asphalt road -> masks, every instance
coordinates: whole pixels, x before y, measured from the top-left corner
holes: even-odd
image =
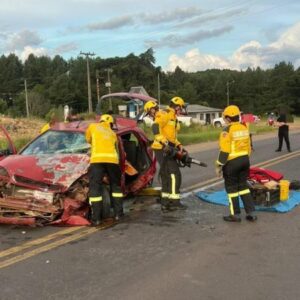
[[[24,228],[9,226],[0,226],[0,299],[167,299],[300,299],[300,288],[298,282],[300,274],[300,237],[300,207],[287,214],[267,213],[258,213],[259,221],[253,224],[243,220],[241,224],[230,224],[223,222],[222,215],[227,213],[227,208],[204,203],[189,192],[183,201],[189,206],[187,211],[162,214],[158,205],[151,199],[138,199],[135,204],[127,203],[127,216],[123,222],[103,230],[90,228],[75,228],[73,232],[67,232],[68,228],[47,227],[43,228]],[[272,163],[268,168],[284,172],[286,179],[299,179],[300,165],[298,150],[300,150],[300,133],[291,134],[291,141],[294,152],[290,155],[284,151],[280,153],[274,152],[277,146],[276,133],[273,137],[255,139],[255,151],[252,157],[252,164],[264,162],[274,158],[286,158]],[[213,164],[217,154],[216,144],[210,143],[192,151],[195,157],[209,163],[209,167],[205,169],[195,167],[183,169],[183,188],[188,192],[191,185],[196,189],[214,177]],[[223,188],[221,184],[211,187],[216,190]],[[62,231],[63,236],[50,236]]]

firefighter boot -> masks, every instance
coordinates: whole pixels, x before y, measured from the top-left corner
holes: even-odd
[[[250,221],[251,222],[255,222],[257,220],[257,216],[251,213],[246,215],[246,220]]]
[[[101,224],[102,206],[102,201],[98,201],[100,202],[95,202],[91,204],[91,222],[93,226],[97,226]]]
[[[183,204],[182,204],[180,200],[171,200],[170,203],[170,209],[173,210],[186,210],[187,208],[187,206]]]
[[[166,212],[170,211],[170,206],[169,199],[167,198],[162,197],[161,200],[161,208],[162,212]]]
[[[223,216],[223,220],[229,222],[241,222],[241,218],[240,217],[237,213],[236,215],[233,215]]]
[[[123,199],[121,198],[114,198],[113,200],[114,206],[113,204],[114,210],[115,220],[118,221],[124,216],[123,207]]]

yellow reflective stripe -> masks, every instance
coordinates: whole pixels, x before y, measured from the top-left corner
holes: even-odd
[[[117,153],[96,153],[92,155],[94,156],[92,157],[112,157],[114,158],[118,156]]]
[[[180,198],[180,194],[170,194],[169,197],[170,200],[179,200]]]
[[[228,196],[231,198],[240,196],[239,195],[239,193],[237,192],[235,193],[228,193]]]
[[[233,215],[234,215],[233,203],[231,199],[231,196],[230,198],[228,193],[229,204],[230,214]]]
[[[89,197],[89,202],[90,204],[95,202],[99,202],[102,201],[102,196],[98,197]]]
[[[124,196],[123,193],[112,193],[112,196],[118,198],[120,198]]]
[[[176,193],[175,189],[176,185],[176,179],[175,174],[171,174],[171,195],[177,194]]]
[[[239,195],[243,195],[251,193],[250,192],[250,190],[248,189],[244,189],[246,190],[239,191]]]
[[[161,194],[162,199],[163,198],[169,198],[169,195],[171,194],[163,192]]]

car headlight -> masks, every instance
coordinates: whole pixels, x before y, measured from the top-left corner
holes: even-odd
[[[4,167],[0,167],[0,176],[7,177],[9,177],[9,173],[7,171]]]

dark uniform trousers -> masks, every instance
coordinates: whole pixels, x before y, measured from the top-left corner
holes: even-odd
[[[121,172],[119,164],[107,163],[91,163],[89,171],[89,187],[90,185],[89,194],[89,199],[96,199],[91,203],[92,211],[92,221],[102,220],[102,210],[103,204],[102,199],[103,179],[106,174],[109,178],[111,191],[113,208],[116,216],[121,216],[123,213],[123,205],[122,201],[123,195],[121,189]]]
[[[223,168],[223,175],[225,183],[225,188],[228,195],[231,215],[240,214],[239,195],[243,202],[246,213],[249,214],[255,210],[253,199],[247,184],[247,179],[249,172],[250,164],[248,155],[246,155],[227,161]]]
[[[162,195],[161,193],[162,199],[162,205],[171,205],[179,202],[180,200],[180,188],[182,180],[180,169],[176,159],[175,158],[168,155],[165,155],[162,162],[160,171],[162,184]]]
[[[278,150],[282,150],[283,140],[284,138],[288,151],[292,150],[291,149],[290,147],[289,134],[289,129],[288,125],[284,125],[280,127],[279,127],[278,131],[278,135],[279,143]]]

